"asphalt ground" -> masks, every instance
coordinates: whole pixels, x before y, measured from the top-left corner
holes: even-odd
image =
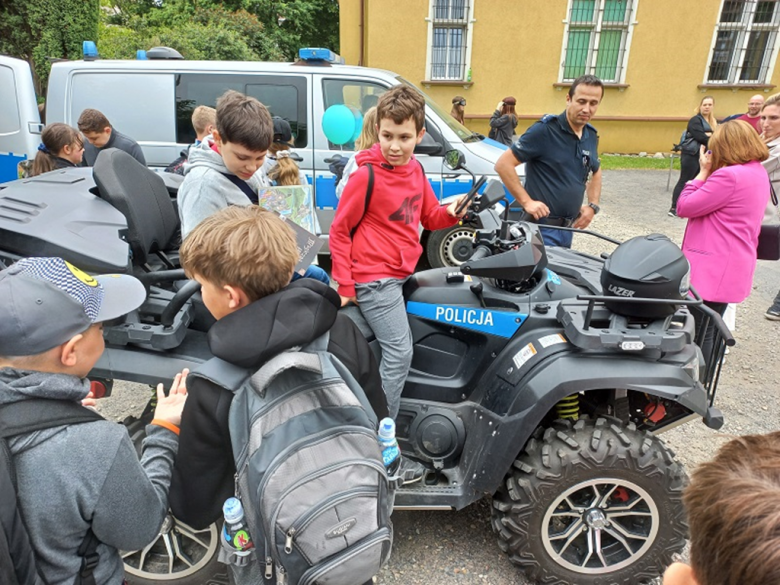
[[[716,433],[696,420],[663,434],[663,439],[671,446],[688,469],[712,457],[718,447],[731,436],[780,430],[780,396],[777,391],[780,323],[766,320],[763,315],[780,287],[780,263],[758,262],[752,295],[737,308],[735,337],[738,343],[727,356],[715,404],[723,411],[727,423]],[[423,512],[399,511],[394,514],[395,541],[391,560],[376,581],[385,585],[445,583],[507,585],[523,585],[529,583],[498,547],[490,525],[490,501],[485,499],[457,512]],[[667,216],[672,193],[666,190],[668,171],[605,171],[600,213],[592,225],[593,229],[619,240],[655,232],[666,234],[678,243],[682,240],[685,220]],[[115,387],[113,396],[101,402],[99,410],[119,421],[130,414],[138,415],[146,403],[148,388],[120,382]],[[611,250],[614,246],[577,234],[573,246],[594,253]],[[675,172],[670,181],[673,187],[677,177]]]

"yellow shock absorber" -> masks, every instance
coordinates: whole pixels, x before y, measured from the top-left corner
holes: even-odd
[[[558,418],[565,419],[578,420],[579,416],[579,394],[573,394],[560,400],[555,407]]]

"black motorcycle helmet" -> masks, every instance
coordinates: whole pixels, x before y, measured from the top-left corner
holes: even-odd
[[[605,262],[601,275],[601,284],[604,296],[682,300],[687,295],[690,285],[690,266],[679,247],[663,234],[651,234],[630,239],[619,246]],[[654,319],[663,318],[672,314],[677,310],[678,305],[634,302],[609,302],[605,305],[613,312],[628,317],[642,319]]]

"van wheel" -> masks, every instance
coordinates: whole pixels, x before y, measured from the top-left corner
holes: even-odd
[[[430,232],[426,247],[426,254],[431,268],[452,267],[457,267],[470,258],[473,252],[473,246],[475,230],[471,228],[460,226],[453,227]]]
[[[687,476],[671,450],[653,434],[638,431],[634,424],[625,425],[613,419],[600,418],[594,421],[583,419],[576,422],[558,421],[550,428],[537,430],[513,465],[493,500],[492,527],[497,534],[500,548],[525,571],[530,581],[557,585],[638,584],[654,579],[671,563],[673,554],[683,550],[687,531],[682,503],[682,491],[687,482]]]
[[[218,562],[219,542],[219,526],[215,523],[203,530],[195,530],[168,514],[156,539],[142,550],[136,551],[121,551],[125,569],[125,577],[129,585],[225,585],[229,584],[226,566]],[[140,456],[142,442],[145,436],[145,427],[148,421],[131,418],[124,422],[135,447]]]

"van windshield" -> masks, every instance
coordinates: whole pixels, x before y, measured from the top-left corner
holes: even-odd
[[[453,118],[449,113],[444,110],[433,100],[421,90],[412,83],[397,75],[396,79],[401,83],[416,89],[422,94],[428,107],[434,111],[464,143],[475,142],[484,140],[484,136],[471,131]]]

